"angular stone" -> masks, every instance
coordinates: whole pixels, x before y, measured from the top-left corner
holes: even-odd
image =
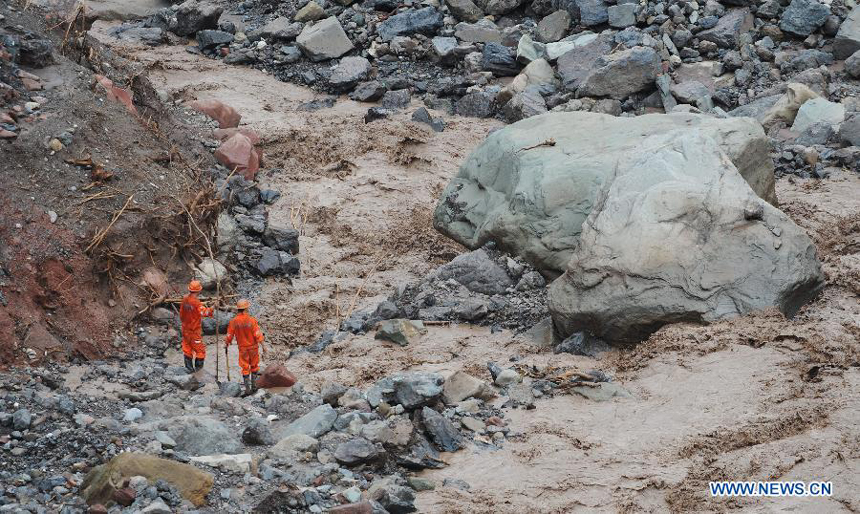
[[[296,256],[299,252],[299,232],[294,229],[268,225],[263,234],[262,240],[265,245],[277,250],[287,252]]]
[[[455,35],[457,39],[468,42],[493,43],[501,43],[502,39],[502,35],[501,31],[497,25],[488,19],[482,19],[474,23],[468,23],[464,22],[458,23],[455,27]]]
[[[176,25],[173,31],[180,36],[189,36],[194,34],[201,30],[208,29],[217,29],[218,21],[223,11],[222,7],[211,4],[189,0],[180,5],[176,13]]]
[[[435,32],[443,25],[443,17],[441,13],[433,7],[425,7],[420,9],[410,10],[401,13],[390,17],[377,26],[377,32],[380,38],[384,41],[390,41],[396,36],[400,36],[416,34],[423,34],[429,36],[435,35]]]
[[[293,41],[302,32],[303,26],[301,23],[291,22],[288,17],[279,16],[262,27],[258,30],[248,34],[248,38],[253,41],[264,39],[268,41]]]
[[[312,0],[303,7],[297,11],[294,17],[294,22],[305,22],[316,21],[325,18],[327,15],[321,6]]]
[[[358,83],[367,79],[371,72],[372,67],[369,61],[363,57],[345,57],[341,61],[334,69],[329,78],[329,82],[334,89],[339,92],[344,92],[353,89]]]
[[[162,424],[170,437],[176,441],[176,450],[192,455],[211,455],[221,453],[236,453],[242,450],[242,445],[234,431],[218,420],[203,416],[186,416],[165,420]]]
[[[151,483],[161,480],[165,480],[178,490],[182,497],[199,507],[205,504],[207,495],[211,490],[214,480],[212,475],[189,465],[140,453],[126,452],[118,455],[105,464],[96,467],[88,474],[81,485],[81,495],[90,505],[107,503],[124,480],[136,476],[143,476]]]
[[[349,95],[352,100],[363,102],[375,102],[382,98],[382,97],[387,90],[386,86],[381,82],[375,80],[358,84],[354,91]]]
[[[196,33],[196,38],[199,48],[203,50],[209,50],[221,45],[227,45],[233,42],[234,36],[230,33],[218,30],[202,30]]]
[[[443,389],[444,378],[437,373],[407,373],[393,377],[393,385],[395,400],[407,410],[412,410],[432,402],[441,396]]]
[[[189,461],[217,468],[222,471],[230,473],[236,473],[241,474],[248,473],[251,469],[253,458],[251,454],[217,454],[208,456],[190,457]]]
[[[353,45],[346,34],[336,17],[332,16],[316,23],[306,25],[296,39],[297,45],[308,58],[316,62],[340,57],[353,49]]]
[[[485,400],[492,399],[495,395],[495,391],[486,383],[462,371],[457,371],[446,379],[443,389],[443,399],[446,404],[454,404],[473,397]]]
[[[377,460],[384,455],[384,451],[366,439],[359,437],[340,444],[336,449],[334,453],[335,459],[342,464],[349,466],[353,466],[372,462]]]
[[[497,43],[486,43],[482,55],[481,66],[484,71],[489,71],[498,76],[509,76],[518,75],[521,66],[517,63],[515,51],[510,48]]]
[[[440,451],[453,452],[463,447],[463,439],[459,432],[449,420],[434,410],[428,407],[424,407],[421,412],[422,423],[427,434],[430,439]]]
[[[405,319],[395,319],[382,321],[377,328],[375,339],[390,341],[401,346],[405,346],[417,342],[426,331],[422,322],[419,320],[414,321]]]
[[[798,133],[802,132],[812,125],[818,123],[827,123],[833,125],[837,125],[845,120],[845,108],[842,104],[829,101],[823,98],[815,98],[807,101],[802,104],[798,111],[793,124],[791,130]]]
[[[822,4],[815,0],[792,0],[790,4],[783,13],[780,22],[779,27],[782,31],[799,36],[806,37],[823,25],[826,20],[831,13],[829,6]]]
[[[595,26],[607,23],[609,18],[607,4],[602,0],[573,0],[580,13],[580,21],[583,26]]]
[[[841,24],[836,36],[833,41],[833,54],[836,59],[845,59],[860,50],[860,5],[853,8],[849,14]]]
[[[634,93],[653,87],[657,76],[661,71],[661,60],[659,56],[653,49],[646,47],[635,47],[599,58],[595,64],[595,68],[585,77],[579,90],[579,94],[593,96],[606,96],[621,100]]]
[[[487,92],[477,91],[465,95],[458,100],[456,106],[456,113],[462,116],[482,118],[488,118],[492,116],[495,110],[495,96]]]
[[[484,17],[483,11],[471,0],[446,0],[445,3],[453,16],[458,20],[468,22],[476,22]]]
[[[337,417],[337,411],[328,404],[323,404],[301,417],[291,423],[279,432],[279,437],[282,439],[294,434],[302,434],[310,437],[317,438],[325,434],[332,428]]]
[[[566,89],[570,91],[576,91],[593,69],[597,60],[610,53],[615,44],[612,38],[607,36],[600,36],[584,44],[566,52],[558,58],[557,68]],[[549,55],[553,45],[548,45],[547,50]],[[552,56],[548,55],[551,61]]]
[[[536,30],[536,34],[539,41],[546,43],[556,42],[564,37],[570,26],[571,18],[569,13],[564,10],[558,10],[543,18],[539,23]]]
[[[522,5],[525,0],[478,0],[478,5],[482,8],[485,13],[493,15],[504,15],[514,10]]]
[[[286,437],[282,439],[268,451],[271,457],[285,461],[292,461],[297,459],[300,455],[308,452],[315,453],[318,449],[318,443],[317,439],[301,433],[297,433]]]
[[[537,86],[528,86],[525,90],[519,93],[515,94],[511,100],[505,104],[504,109],[506,120],[511,123],[530,117],[546,113],[547,111],[546,103]]]
[[[485,250],[478,249],[471,252],[457,256],[449,263],[437,268],[429,277],[434,280],[439,281],[455,280],[471,291],[488,295],[503,294],[508,288],[514,286],[513,282],[501,265],[491,259]]]
[[[625,28],[633,26],[636,24],[636,10],[638,4],[629,3],[625,3],[608,7],[608,21],[610,26],[616,28]]]
[[[384,109],[395,110],[403,109],[409,106],[411,102],[411,93],[407,88],[394,91],[387,91],[383,96],[381,102]]]
[[[233,172],[234,170],[248,180],[253,180],[260,167],[262,152],[254,146],[249,138],[239,132],[220,145],[214,155],[217,161]]]
[[[720,18],[716,26],[710,29],[699,32],[697,36],[703,40],[712,42],[723,48],[730,49],[738,47],[740,34],[752,31],[754,19],[748,8],[742,9],[730,9],[727,14]]]

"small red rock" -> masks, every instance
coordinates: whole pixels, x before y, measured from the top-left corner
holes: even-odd
[[[238,173],[242,175],[248,180],[253,180],[260,166],[261,156],[261,152],[255,148],[249,138],[241,134],[237,133],[222,144],[215,152],[215,158],[223,165],[230,170],[236,169]]]
[[[137,115],[137,111],[134,105],[132,95],[129,90],[117,87],[110,79],[101,75],[96,75],[95,77],[100,85],[105,89],[108,99],[113,101],[117,101],[124,104],[130,113]]]
[[[34,80],[27,78],[21,78],[22,82],[25,88],[29,91],[39,91],[43,89],[43,83],[39,80]]]
[[[17,137],[17,134],[13,132],[4,129],[0,129],[0,139],[13,139]]]
[[[289,387],[295,384],[297,380],[295,376],[284,366],[280,364],[269,364],[263,371],[257,382],[257,386],[261,388]]]
[[[223,129],[228,128],[234,128],[238,126],[242,116],[232,107],[225,104],[219,101],[210,99],[211,100],[198,100],[191,102],[190,107],[207,115],[219,123],[219,127]]]
[[[118,504],[126,507],[131,505],[134,501],[136,497],[136,490],[126,487],[121,489],[116,490],[113,495],[113,500]]]
[[[89,507],[89,514],[107,514],[107,509],[104,505],[100,504],[95,504]]]

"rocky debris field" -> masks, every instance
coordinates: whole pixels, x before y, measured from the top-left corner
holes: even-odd
[[[804,510],[797,499],[713,499],[706,494],[707,481],[832,478],[838,490],[820,509],[857,511],[858,315],[858,76],[860,8],[850,0],[639,2],[517,0],[236,2],[190,0],[161,9],[131,2],[115,21],[102,10],[40,11],[37,1],[0,7],[1,143],[15,169],[41,171],[6,175],[0,245],[0,324],[11,337],[8,362],[44,363],[43,367],[11,367],[0,376],[0,512],[316,512],[351,513],[456,512]],[[206,301],[250,297],[268,340],[260,391],[242,397],[234,347],[223,357],[215,340],[203,370],[189,375],[181,366],[177,297],[191,276],[204,282]],[[203,323],[205,335],[223,334],[231,313],[224,309]],[[434,228],[466,248],[438,241]],[[317,94],[270,79],[313,87]]]
[[[139,331],[137,350],[114,362],[91,362],[84,366],[51,365],[40,370],[10,370],[0,385],[0,442],[4,451],[0,505],[4,511],[55,512],[154,512],[191,511],[202,506],[217,512],[348,512],[366,508],[378,512],[414,512],[415,491],[431,490],[438,485],[413,473],[447,466],[441,455],[467,448],[492,452],[517,435],[504,418],[509,408],[534,409],[536,398],[575,391],[594,398],[627,395],[603,373],[574,374],[529,368],[525,377],[514,368],[490,362],[481,379],[460,371],[449,374],[405,372],[382,378],[364,390],[330,381],[314,392],[295,386],[270,392],[262,389],[251,397],[241,399],[239,382],[218,382],[205,370],[192,375],[163,358],[176,336],[175,329],[153,326]],[[468,489],[462,481],[444,485]],[[500,396],[499,408],[489,402]]]
[[[553,2],[508,0],[401,3],[381,1],[231,2],[190,0],[165,9],[148,18],[112,28],[115,37],[129,44],[150,45],[196,41],[186,48],[230,63],[261,68],[281,79],[378,105],[369,109],[367,122],[407,107],[414,96],[442,116],[419,111],[415,115],[442,130],[445,115],[501,118],[510,122],[552,111],[587,111],[626,117],[655,112],[701,112],[717,118],[751,116],[760,119],[775,143],[772,152],[777,172],[820,177],[829,165],[855,167],[858,160],[856,125],[860,47],[860,14],[853,1],[735,2],[684,2],[613,3],[600,0]]]

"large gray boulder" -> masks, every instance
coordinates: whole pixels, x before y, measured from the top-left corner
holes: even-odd
[[[321,61],[340,57],[353,49],[353,45],[346,34],[336,17],[332,16],[313,24],[306,25],[295,41],[309,59],[313,61]]]
[[[833,50],[834,56],[838,59],[845,59],[860,49],[860,6],[854,8],[842,23],[836,36],[833,42]]]
[[[176,25],[173,29],[174,33],[180,36],[190,36],[201,30],[217,28],[218,21],[223,11],[223,8],[206,2],[198,2],[195,0],[187,0],[179,6],[176,12]]]
[[[668,115],[656,114],[627,118],[592,113],[571,112],[546,114],[525,119],[494,132],[469,156],[444,191],[435,212],[434,225],[438,230],[471,249],[476,249],[491,241],[496,242],[502,250],[520,256],[548,276],[554,277],[562,274],[578,242],[583,223],[590,213],[602,185],[613,176],[618,157],[636,150],[644,137],[680,129],[698,129],[715,139],[758,195],[767,201],[775,203],[774,179],[769,142],[758,122],[747,118],[719,119],[700,115],[681,113]]]
[[[564,337],[585,330],[609,342],[638,342],[664,325],[677,322],[707,323],[775,306],[789,317],[821,290],[825,281],[811,239],[782,212],[760,198],[747,184],[713,133],[701,127],[690,127],[640,139],[630,152],[614,154],[616,163],[614,175],[604,182],[597,200],[583,227],[580,242],[569,262],[566,273],[551,285],[548,299],[556,330]]]
[[[332,428],[337,417],[337,411],[328,404],[324,404],[317,407],[291,423],[282,429],[277,435],[282,439],[297,434],[301,434],[313,438],[317,438],[325,434]]]

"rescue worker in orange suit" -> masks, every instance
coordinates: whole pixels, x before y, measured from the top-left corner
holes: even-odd
[[[256,388],[256,379],[259,372],[259,345],[263,343],[264,337],[256,319],[247,312],[250,307],[250,302],[246,299],[240,299],[237,304],[237,315],[229,322],[225,344],[225,354],[231,342],[235,339],[239,350],[239,362],[242,372],[246,394],[251,394]]]
[[[200,281],[194,280],[188,284],[189,294],[184,297],[180,308],[180,316],[182,332],[182,348],[186,370],[191,373],[203,368],[206,352],[206,348],[202,338],[202,326],[201,321],[203,317],[212,317],[214,310],[203,305],[198,297],[198,293],[203,290]]]

